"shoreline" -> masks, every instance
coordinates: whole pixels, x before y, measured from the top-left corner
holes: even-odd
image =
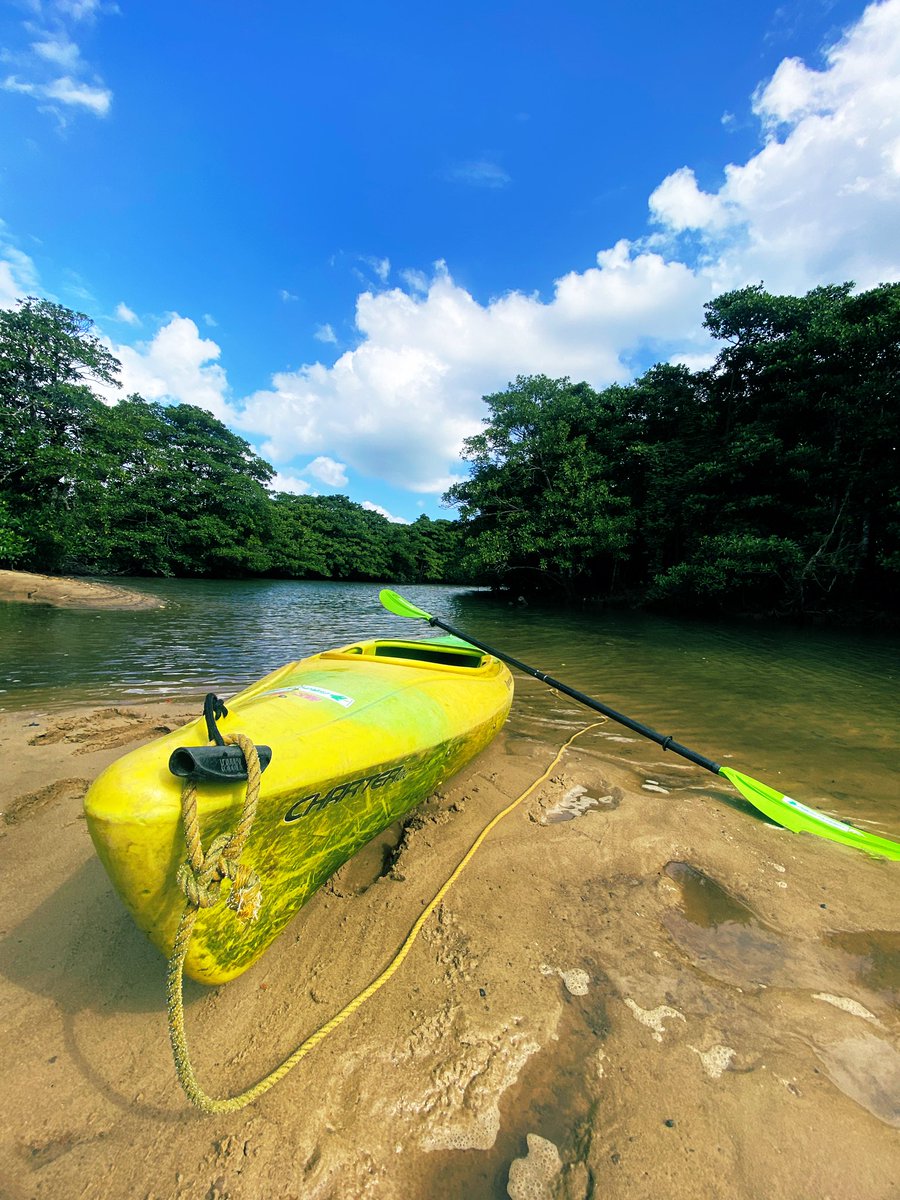
[[[91,1193],[103,1200],[160,1197],[265,1200],[276,1194],[313,1200],[553,1196],[741,1200],[821,1195],[888,1200],[900,1179],[900,931],[896,910],[896,865],[767,825],[689,767],[666,763],[651,777],[589,736],[570,751],[550,779],[494,830],[432,918],[396,977],[259,1102],[236,1114],[205,1119],[189,1107],[175,1080],[165,1028],[164,961],[132,925],[93,851],[80,810],[90,780],[122,753],[197,716],[194,697],[170,701],[0,713],[0,737],[8,778],[0,836],[8,866],[0,883],[0,1006],[8,1087],[0,1101],[0,1192],[12,1200]],[[263,1075],[385,967],[418,915],[487,822],[540,775],[558,747],[506,730],[467,770],[352,860],[320,890],[253,969],[221,989],[186,988],[188,1032],[200,1082],[214,1095],[241,1090]]]
[[[161,598],[136,592],[130,589],[77,577],[53,576],[22,571],[0,570],[0,600],[63,607],[106,610],[117,609],[157,609],[167,607]]]

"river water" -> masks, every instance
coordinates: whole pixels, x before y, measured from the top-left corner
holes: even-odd
[[[401,589],[410,600],[454,625],[718,761],[747,772],[813,806],[876,830],[900,838],[900,699],[900,644],[895,637],[753,624],[691,622],[644,614],[501,604],[482,593],[450,587],[412,586]],[[377,585],[271,581],[116,580],[167,600],[164,610],[102,612],[10,603],[0,604],[0,710],[57,710],[77,704],[122,704],[215,691],[226,696],[284,662],[367,636],[424,637],[432,633],[426,625],[392,616],[379,605]],[[520,677],[509,728],[513,734],[555,746],[592,714],[527,677]],[[628,739],[628,730],[609,725],[603,752],[626,758],[655,780],[675,760],[648,741]]]

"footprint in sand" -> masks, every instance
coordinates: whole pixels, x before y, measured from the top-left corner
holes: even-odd
[[[47,785],[37,790],[12,799],[6,806],[2,815],[5,825],[15,825],[34,816],[41,810],[58,801],[83,799],[90,784],[89,779],[77,778],[67,778]]]
[[[54,723],[46,730],[30,739],[29,744],[33,746],[43,746],[64,742],[77,745],[76,754],[85,754],[104,749],[127,745],[137,741],[170,733],[178,724],[160,723],[159,718],[120,708],[111,708],[65,718]]]

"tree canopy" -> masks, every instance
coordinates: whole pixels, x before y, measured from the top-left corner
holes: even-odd
[[[595,390],[567,379],[519,378],[504,392],[488,396],[485,430],[465,442],[471,474],[445,497],[461,509],[467,569],[524,587],[530,579],[582,594],[625,595],[692,608],[718,607],[777,613],[851,609],[861,603],[896,612],[900,567],[900,285],[885,285],[854,296],[851,284],[816,288],[803,297],[773,296],[757,285],[728,293],[705,305],[705,327],[724,344],[710,370],[692,372],[683,366],[657,365],[631,385]]]
[[[115,384],[120,364],[93,333],[90,317],[32,296],[0,314],[0,563],[56,572],[223,576],[272,575],[304,579],[490,582],[525,590],[549,586],[573,596],[758,613],[897,612],[900,591],[900,283],[857,293],[846,284],[816,288],[803,297],[769,295],[760,284],[727,293],[706,304],[704,324],[722,348],[706,371],[659,363],[632,383],[596,390],[584,382],[525,375],[487,398],[484,429],[464,443],[470,474],[444,497],[459,509],[459,519],[396,524],[342,496],[296,495],[272,491],[273,468],[212,414],[188,404],[158,404],[133,395],[105,404],[91,386]]]
[[[396,524],[342,496],[298,496],[270,491],[274,469],[212,414],[189,404],[161,405],[134,395],[106,405],[91,391],[91,382],[116,383],[119,364],[92,333],[89,317],[32,296],[0,315],[0,563],[53,572],[215,576],[272,575],[324,579],[395,579],[403,582],[457,580],[459,552],[457,524],[421,517],[411,525]]]

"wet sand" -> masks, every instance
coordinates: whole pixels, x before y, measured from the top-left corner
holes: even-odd
[[[887,1200],[900,1192],[900,917],[896,903],[899,866],[769,826],[702,772],[667,761],[651,778],[599,732],[576,743],[549,781],[493,831],[392,980],[265,1097],[239,1114],[207,1118],[189,1107],[175,1080],[166,1033],[163,961],[133,925],[113,893],[88,837],[80,804],[90,780],[119,754],[195,716],[197,704],[180,700],[137,707],[0,714],[0,741],[6,778],[0,834],[0,1024],[5,1083],[0,1094],[0,1194],[4,1199],[89,1197],[122,1200],[308,1200],[545,1197]],[[244,1089],[378,974],[483,825],[541,774],[558,746],[506,730],[479,759],[409,818],[351,861],[319,892],[254,968],[221,989],[187,986],[188,1028],[200,1080],[213,1095]]]
[[[87,579],[47,575],[20,571],[0,570],[0,600],[51,605],[55,607],[72,607],[107,610],[112,609],[140,609],[164,607],[164,600],[124,588]]]

